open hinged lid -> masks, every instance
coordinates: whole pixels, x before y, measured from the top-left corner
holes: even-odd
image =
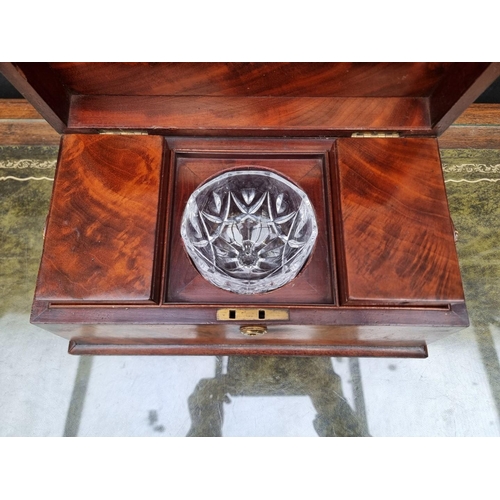
[[[87,132],[92,133],[109,130],[137,131],[166,135],[311,136],[315,135],[348,136],[357,132],[397,132],[401,135],[437,136],[442,133],[500,74],[500,63],[0,63],[0,70],[59,133]]]

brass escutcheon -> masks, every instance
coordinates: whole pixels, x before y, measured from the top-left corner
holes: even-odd
[[[244,326],[240,326],[240,332],[245,335],[248,336],[253,336],[262,335],[266,333],[267,333],[267,327],[262,325],[248,325]]]
[[[222,308],[217,310],[216,317],[218,321],[229,321],[227,320],[251,322],[260,320],[271,321],[279,320],[284,321],[289,321],[289,310],[287,309],[264,308],[248,307],[242,308]]]

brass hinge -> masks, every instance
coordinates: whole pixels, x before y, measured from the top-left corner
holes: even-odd
[[[369,131],[365,131],[363,132],[354,132],[351,136],[351,137],[362,138],[397,138],[401,135],[397,132],[379,132]]]
[[[125,130],[101,130],[100,129],[99,134],[104,135],[148,135],[148,133],[143,131]]]

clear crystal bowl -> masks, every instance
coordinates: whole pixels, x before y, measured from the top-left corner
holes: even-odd
[[[314,211],[306,193],[283,177],[267,170],[244,169],[224,173],[199,186],[190,196],[183,215],[181,226],[181,235],[186,249],[194,264],[203,277],[216,286],[240,294],[250,294],[265,293],[285,285],[295,278],[306,262],[313,248],[318,232]]]

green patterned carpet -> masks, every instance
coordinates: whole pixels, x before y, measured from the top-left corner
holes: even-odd
[[[472,321],[476,323],[489,323],[498,325],[500,314],[500,150],[443,150],[442,155],[443,166],[451,214],[458,234],[458,241],[457,245],[469,311]]]
[[[8,311],[19,312],[29,312],[41,254],[43,229],[48,210],[52,188],[52,182],[59,147],[0,147],[0,318]]]

